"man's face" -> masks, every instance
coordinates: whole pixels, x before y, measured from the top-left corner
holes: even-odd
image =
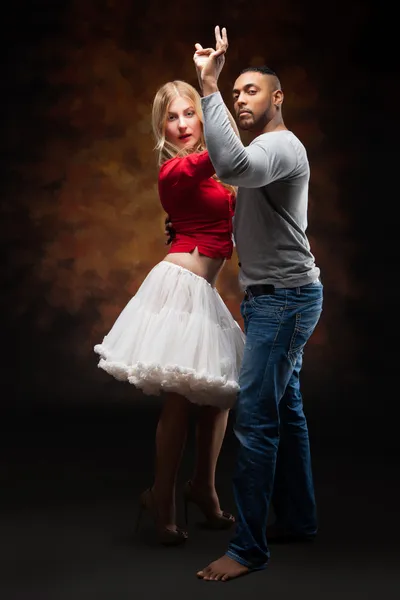
[[[234,85],[233,93],[234,109],[237,117],[238,125],[241,129],[250,131],[257,130],[262,130],[275,114],[273,102],[274,94],[276,90],[275,85],[275,78],[258,72],[246,72],[239,76]]]

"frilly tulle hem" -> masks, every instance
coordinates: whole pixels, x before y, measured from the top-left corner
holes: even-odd
[[[99,344],[94,347],[94,351],[101,356],[98,366],[119,381],[127,381],[147,395],[158,396],[163,392],[175,392],[184,396],[193,403],[201,405],[213,405],[222,408],[233,408],[239,388],[237,381],[228,380],[227,376],[216,377],[203,372],[197,372],[193,369],[174,365],[147,364],[142,362],[138,362],[130,366],[107,358],[108,354],[107,350],[103,345]]]

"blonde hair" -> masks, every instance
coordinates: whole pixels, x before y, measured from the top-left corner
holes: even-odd
[[[206,150],[203,127],[203,118],[200,95],[194,87],[183,81],[177,80],[166,83],[158,89],[153,101],[152,112],[152,128],[154,137],[156,142],[155,149],[157,153],[157,161],[159,166],[169,159],[179,156],[184,156]],[[188,99],[194,107],[197,116],[201,123],[201,135],[199,141],[194,147],[181,149],[167,140],[165,134],[167,114],[170,104],[176,97],[180,97]],[[215,174],[213,177],[232,193],[236,195],[236,188],[228,184],[221,182]]]

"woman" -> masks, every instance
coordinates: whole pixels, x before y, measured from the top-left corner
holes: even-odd
[[[177,528],[175,513],[175,484],[186,437],[190,402],[199,405],[196,436],[196,462],[192,479],[184,487],[186,515],[188,502],[197,503],[212,528],[228,528],[235,522],[233,516],[221,511],[215,487],[215,469],[225,433],[229,409],[234,405],[238,388],[237,380],[244,347],[244,336],[214,286],[225,261],[232,256],[232,219],[234,207],[234,189],[224,185],[216,179],[204,142],[200,97],[193,87],[181,80],[164,84],[158,91],[153,102],[152,125],[157,144],[159,171],[159,192],[162,205],[174,224],[175,236],[167,256],[152,269],[135,295],[121,313],[108,335],[94,349],[101,357],[98,366],[120,380],[127,380],[146,394],[155,395],[163,393],[164,401],[156,432],[156,463],[154,485],[141,495],[141,508],[147,509],[153,516],[161,542],[169,545],[183,543],[187,538],[187,532]]]

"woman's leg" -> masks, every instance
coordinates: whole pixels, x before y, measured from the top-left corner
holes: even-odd
[[[196,458],[192,482],[192,486],[196,495],[200,495],[202,499],[206,502],[210,514],[217,514],[221,512],[218,497],[215,488],[215,477],[216,467],[225,434],[229,412],[229,409],[222,409],[211,406],[203,406],[199,408],[196,431]]]
[[[157,514],[160,525],[170,528],[176,528],[175,515],[175,484],[187,435],[189,402],[185,397],[175,393],[165,394],[165,400],[158,423],[156,433],[156,448],[155,475],[153,489],[154,498],[157,508]]]

